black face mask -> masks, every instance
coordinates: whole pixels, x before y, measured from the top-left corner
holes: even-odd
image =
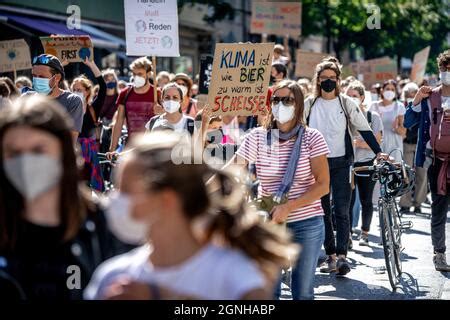
[[[270,76],[270,83],[274,83],[275,81],[275,77],[274,76]]]
[[[336,81],[330,80],[332,79],[328,79],[326,80],[321,82],[320,85],[323,90],[328,93],[331,92],[336,89]]]
[[[221,129],[217,129],[219,130],[214,130],[206,133],[206,142],[209,144],[220,144],[222,140],[223,136],[223,130]]]

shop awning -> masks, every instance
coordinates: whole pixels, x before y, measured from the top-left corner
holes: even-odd
[[[82,23],[81,29],[69,29],[65,23],[57,21],[26,16],[22,16],[0,11],[0,19],[7,23],[12,22],[28,28],[36,30],[47,35],[55,34],[62,35],[88,35],[91,37],[94,47],[112,50],[118,50],[120,47],[125,45],[125,42],[120,38],[110,34],[92,26]]]

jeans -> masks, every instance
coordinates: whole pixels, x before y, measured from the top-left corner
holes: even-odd
[[[428,170],[428,175],[430,187],[432,198],[432,205],[431,230],[432,244],[434,248],[435,253],[446,253],[446,234],[445,236],[447,217],[448,207],[450,203],[450,185],[447,185],[447,195],[437,195],[437,184],[438,176],[442,163],[442,161],[438,159],[435,159],[435,163],[430,166]]]
[[[376,182],[370,177],[365,177],[355,176],[355,183],[358,189],[359,199],[361,203],[362,209],[362,231],[369,232],[373,214],[373,205],[372,198],[374,189]],[[364,166],[368,166],[373,165],[373,160],[368,162],[363,162],[355,163],[354,167]],[[353,192],[352,195],[350,208],[352,209],[355,201],[355,192]],[[360,174],[368,174],[368,172],[360,172]],[[352,210],[350,209],[350,218],[352,215]]]
[[[320,252],[324,239],[324,227],[323,216],[310,218],[302,221],[291,222],[286,225],[292,236],[292,241],[301,246],[299,258],[295,262],[293,266],[291,282],[291,290],[293,300],[314,300],[314,280],[316,267]],[[276,299],[279,299],[281,292],[281,277],[276,287],[275,294]]]
[[[330,193],[321,199],[323,209],[325,214],[324,218],[325,226],[325,237],[324,246],[327,255],[337,254],[338,255],[347,255],[350,230],[350,221],[349,212],[352,192],[351,185],[349,180],[351,160],[347,159],[344,157],[340,157],[336,158],[328,158],[330,174],[331,192],[333,200],[333,206],[336,222],[336,232],[337,230],[336,240],[333,231],[332,212],[330,198]]]
[[[358,226],[360,215],[361,208],[361,204],[359,198],[359,193],[358,188],[356,185],[352,195],[352,198],[354,194],[355,200],[354,204],[350,206],[351,211],[350,214],[350,226],[353,230],[354,229]]]
[[[421,167],[415,167],[415,179],[414,192],[410,192],[402,196],[399,203],[400,207],[405,207],[409,208],[413,206],[420,208],[422,203],[425,201],[427,193],[427,170]],[[413,167],[416,148],[416,144],[404,143],[404,160],[409,166]]]

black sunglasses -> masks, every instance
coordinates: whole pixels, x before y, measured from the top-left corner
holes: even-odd
[[[277,104],[281,102],[286,105],[294,105],[295,103],[295,98],[290,96],[282,97],[272,96],[270,100],[272,104]]]

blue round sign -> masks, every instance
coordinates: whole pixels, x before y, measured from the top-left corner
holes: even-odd
[[[79,57],[83,60],[85,60],[86,56],[89,60],[91,54],[90,49],[86,47],[84,47],[79,50]]]

